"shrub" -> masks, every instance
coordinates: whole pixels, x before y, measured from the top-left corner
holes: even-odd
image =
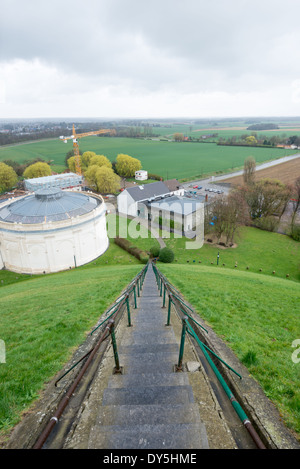
[[[150,248],[150,252],[152,258],[160,256],[159,255],[160,250],[159,246],[154,246]]]
[[[129,253],[144,263],[146,263],[145,260],[146,258],[148,261],[147,255],[146,253],[130,243],[127,239],[123,238],[121,238],[117,236],[114,241],[115,243],[116,244]]]
[[[174,254],[172,250],[168,248],[164,247],[166,248],[162,248],[159,253],[159,260],[162,262],[167,263],[171,263],[174,259]]]
[[[294,239],[296,241],[300,241],[300,225],[294,225],[292,229],[291,235],[292,239]]]

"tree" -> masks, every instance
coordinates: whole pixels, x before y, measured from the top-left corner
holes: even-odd
[[[255,145],[257,144],[257,140],[252,134],[251,136],[247,136],[245,140],[248,145]]]
[[[174,134],[173,137],[176,142],[182,142],[184,139],[184,135],[181,133],[178,132]]]
[[[89,165],[96,165],[100,167],[103,166],[105,166],[111,169],[112,168],[112,164],[109,160],[108,158],[103,155],[96,155],[96,154],[91,157]]]
[[[27,179],[40,177],[47,176],[51,175],[52,173],[50,166],[46,163],[42,162],[38,162],[31,165],[26,168],[23,174],[23,177]]]
[[[81,157],[82,167],[87,168],[90,164],[91,158],[96,155],[96,153],[91,151],[87,151],[83,153]]]
[[[96,165],[90,165],[85,173],[85,177],[89,185],[95,188],[98,192],[103,193],[115,193],[120,187],[120,177],[114,173],[114,171],[106,166],[102,166],[100,167]]]
[[[10,189],[15,186],[18,180],[18,177],[16,173],[12,167],[4,163],[0,163],[0,192],[2,192]]]
[[[216,234],[219,242],[223,234],[225,237],[225,244],[232,243],[234,242],[234,238],[240,226],[246,224],[249,218],[247,210],[247,206],[240,191],[236,190],[231,192],[228,196],[223,196],[214,200],[212,204],[210,217],[212,221],[213,230]]]
[[[244,186],[241,190],[248,205],[250,215],[253,220],[257,219],[265,218],[275,215],[281,216],[284,208],[290,196],[289,188],[276,179],[263,179],[249,186]]]
[[[243,175],[244,183],[249,185],[254,183],[255,178],[256,162],[254,158],[250,156],[251,157],[246,158],[244,162],[244,171]]]
[[[116,170],[118,174],[122,177],[133,177],[135,176],[135,172],[141,169],[142,167],[141,162],[137,159],[125,154],[118,154],[116,162]]]
[[[67,161],[69,169],[72,173],[76,173],[75,160],[75,156],[71,156]],[[81,160],[82,156],[80,154],[79,158],[80,164],[81,166]]]
[[[292,205],[293,209],[291,223],[292,231],[294,230],[295,226],[295,224],[296,216],[300,209],[300,175],[296,180],[292,189],[293,198],[292,199]]]

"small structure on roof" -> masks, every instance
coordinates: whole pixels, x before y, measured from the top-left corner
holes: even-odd
[[[83,180],[82,175],[78,175],[74,173],[65,173],[61,174],[28,179],[24,180],[25,188],[29,191],[36,191],[40,189],[44,189],[57,188],[63,189],[80,188],[82,184]]]
[[[138,180],[147,180],[148,178],[148,172],[145,170],[140,170],[135,172],[135,179]]]

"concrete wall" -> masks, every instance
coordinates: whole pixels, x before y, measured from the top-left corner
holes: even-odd
[[[61,271],[88,263],[105,252],[109,244],[106,227],[106,207],[104,202],[93,211],[85,215],[72,219],[59,222],[47,222],[40,224],[32,224],[28,225],[15,223],[8,223],[0,222],[0,268],[5,268],[15,272],[37,274]]]
[[[126,190],[119,194],[117,198],[118,211],[123,214],[129,215],[135,217],[137,216],[138,203],[131,197],[129,193]]]

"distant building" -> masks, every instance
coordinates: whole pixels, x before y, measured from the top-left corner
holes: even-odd
[[[160,219],[174,221],[174,226],[186,232],[191,230],[203,223],[204,215],[204,197],[186,197],[184,190],[180,185],[176,179],[168,181],[158,182],[132,187],[125,189],[118,197],[118,211],[123,214],[135,217],[140,217],[158,224]]]
[[[135,172],[135,179],[138,180],[147,180],[148,178],[148,172],[144,170],[140,170]]]
[[[134,217],[139,216],[138,209],[138,203],[144,201],[148,201],[148,199],[165,195],[168,195],[170,192],[167,186],[162,182],[156,182],[148,184],[142,185],[138,185],[126,189],[119,194],[117,199],[118,207],[118,211],[123,214],[129,215]]]
[[[60,174],[29,179],[24,180],[26,190],[31,191],[35,191],[41,189],[47,189],[58,188],[63,189],[80,188],[83,181],[83,177],[74,173],[64,173]]]

